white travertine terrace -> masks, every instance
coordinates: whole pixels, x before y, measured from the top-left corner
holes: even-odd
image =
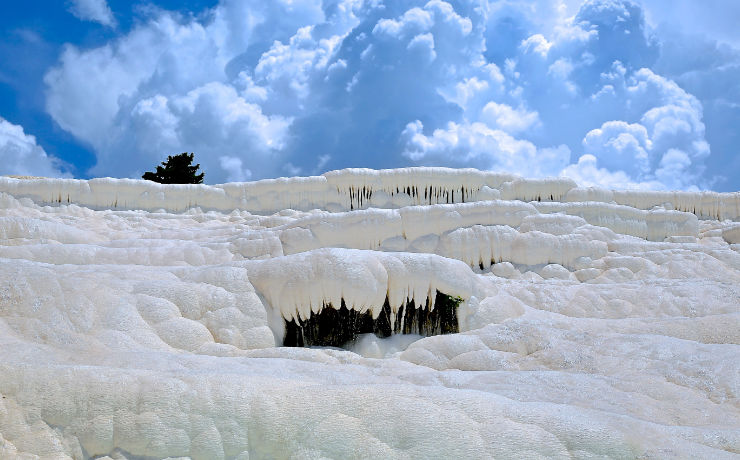
[[[0,176],[0,191],[19,197],[29,197],[39,204],[73,203],[96,209],[120,209],[163,210],[178,212],[194,207],[223,211],[242,209],[255,213],[271,213],[286,209],[308,210],[317,208],[332,211],[344,211],[369,207],[394,208],[414,205],[467,202],[500,198],[521,201],[610,202],[648,211],[657,206],[721,220],[740,218],[740,193],[627,191],[618,191],[590,188],[579,188],[571,179],[523,179],[513,175],[484,172],[470,169],[428,168],[405,168],[390,170],[348,169],[328,172],[320,176],[268,179],[255,182],[214,185],[162,185],[142,180],[105,178],[88,180],[62,179],[21,179]]]
[[[348,309],[371,312],[376,319],[387,297],[392,312],[397,312],[400,307],[411,301],[418,305],[426,305],[428,300],[434,308],[434,294],[438,290],[452,296],[468,299],[472,293],[472,283],[467,266],[461,262],[430,254],[392,253],[355,250],[343,250],[332,248],[306,252],[285,257],[274,258],[246,265],[253,285],[263,294],[270,305],[279,306],[281,315],[288,320],[298,317],[305,319],[329,305],[338,306],[344,301]]]
[[[329,172],[321,176],[218,185],[163,185],[131,179],[80,180],[0,177],[0,458],[188,458],[197,459],[309,458],[738,458],[740,443],[740,193],[617,191],[579,187],[569,179],[529,180],[506,174],[439,168],[384,170],[353,169]],[[408,302],[433,309],[435,291],[463,299],[456,313],[461,333],[429,337],[397,335],[384,340],[368,335],[345,348],[281,348],[286,320],[303,320],[325,308],[345,307],[377,316],[387,300],[393,314]]]

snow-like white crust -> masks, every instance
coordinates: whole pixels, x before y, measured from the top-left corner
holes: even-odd
[[[363,312],[370,311],[374,318],[378,317],[387,298],[393,313],[412,300],[416,305],[434,307],[434,297],[437,290],[452,296],[468,299],[472,292],[472,279],[469,268],[461,262],[430,254],[392,253],[331,248],[312,251],[247,264],[252,283],[265,297],[269,304],[280,308],[281,315],[288,320],[299,318],[303,320],[329,306],[339,308],[343,301],[347,308]]]
[[[698,221],[697,216],[691,213],[676,211],[671,211],[660,208],[647,211],[627,206],[594,202],[578,202],[576,203],[538,203],[534,205],[541,213],[558,213],[582,217],[587,222],[593,225],[608,228],[617,233],[648,239],[652,241],[661,241],[670,236],[696,236],[698,232]]]
[[[636,209],[649,210],[657,206],[667,209],[692,213],[701,218],[734,220],[740,218],[740,193],[628,191],[617,191],[578,187],[572,180],[563,178],[525,179],[507,174],[484,172],[472,169],[426,168],[405,168],[389,170],[349,169],[328,172],[320,176],[268,179],[254,182],[213,185],[163,185],[144,180],[103,178],[87,180],[0,177],[0,191],[19,197],[29,197],[39,204],[53,204],[72,203],[96,209],[134,209],[179,212],[195,207],[228,212],[234,209],[243,209],[255,213],[273,213],[284,209],[344,211],[371,207],[396,208],[413,205],[444,204],[498,199],[528,201],[604,202],[625,205]]]
[[[566,179],[528,180],[505,174],[438,168],[383,170],[351,169],[305,178],[285,178],[240,184],[167,186],[127,179],[60,180],[0,178],[0,458],[188,458],[196,459],[309,458],[735,458],[740,449],[740,193],[614,191],[580,187]],[[409,301],[422,308],[433,308],[436,291],[464,299],[457,311],[460,333],[426,338],[403,335],[382,339],[365,335],[347,350],[282,348],[285,321],[343,305],[378,316],[386,299],[394,312]]]

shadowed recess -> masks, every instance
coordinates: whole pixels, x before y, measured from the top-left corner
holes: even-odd
[[[389,337],[394,334],[416,334],[424,336],[447,334],[459,332],[457,316],[457,308],[462,301],[460,297],[451,297],[436,290],[434,308],[430,309],[429,300],[425,307],[417,307],[412,299],[393,316],[387,297],[381,312],[377,319],[373,319],[371,311],[361,312],[347,308],[343,299],[339,310],[328,304],[318,313],[313,314],[306,320],[285,320],[284,346],[293,347],[328,346],[341,347],[356,340],[360,334],[372,333],[381,338]]]

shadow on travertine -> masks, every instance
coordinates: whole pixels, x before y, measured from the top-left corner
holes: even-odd
[[[383,339],[394,334],[414,334],[424,336],[440,335],[459,332],[457,308],[463,299],[459,297],[453,297],[437,291],[433,305],[428,300],[426,306],[416,306],[412,299],[399,309],[397,313],[393,313],[387,298],[377,318],[373,318],[372,311],[362,312],[347,308],[343,299],[339,309],[327,304],[320,312],[312,314],[307,320],[297,319],[285,320],[284,346],[295,347],[325,346],[340,347],[350,345],[356,341],[359,335],[371,333]]]

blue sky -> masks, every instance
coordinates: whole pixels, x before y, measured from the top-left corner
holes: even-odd
[[[506,171],[531,177],[568,176],[585,185],[620,188],[740,190],[740,32],[740,3],[733,0],[546,0],[278,0],[164,1],[70,0],[58,2],[31,0],[4,5],[0,24],[0,173],[73,177],[138,177],[171,154],[194,151],[209,183],[312,174],[345,167],[453,166]]]

